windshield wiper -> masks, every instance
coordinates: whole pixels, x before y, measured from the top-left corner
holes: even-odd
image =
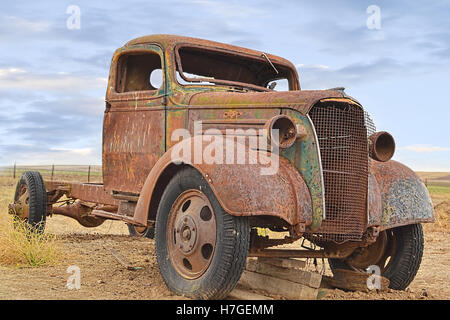
[[[263,54],[261,56],[265,58],[269,63],[274,70],[275,70],[276,74],[279,74],[278,70],[276,68],[268,57],[265,53],[261,53]]]

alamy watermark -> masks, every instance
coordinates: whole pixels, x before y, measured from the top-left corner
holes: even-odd
[[[367,7],[366,12],[369,16],[366,21],[366,25],[369,30],[380,30],[381,28],[381,10],[379,6],[375,5],[371,5]]]
[[[79,6],[75,5],[71,5],[67,7],[66,12],[66,13],[70,15],[67,19],[66,22],[67,29],[72,30],[77,30],[81,29],[81,10]]]
[[[72,265],[67,268],[66,272],[70,275],[67,280],[66,286],[69,290],[73,290],[74,289],[79,290],[81,287],[81,272],[79,267],[74,265]]]
[[[214,128],[203,130],[202,121],[194,122],[194,133],[192,136],[189,130],[182,128],[177,129],[172,132],[171,141],[176,143],[171,152],[171,159],[173,163],[202,164],[236,164],[259,165],[261,175],[273,175],[277,173],[279,168],[279,145],[275,142],[279,141],[279,129],[273,129],[269,130],[265,129],[240,129],[242,128],[221,130]]]
[[[370,274],[366,281],[367,287],[370,290],[380,290],[381,288],[381,270],[379,266],[375,265],[371,265],[366,269],[366,273]]]

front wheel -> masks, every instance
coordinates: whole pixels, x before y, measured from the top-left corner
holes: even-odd
[[[224,211],[208,184],[199,172],[191,167],[187,167],[176,174],[169,183],[162,196],[157,212],[155,237],[157,258],[160,272],[169,289],[175,293],[198,299],[221,299],[226,297],[234,288],[239,280],[244,269],[249,248],[250,238],[250,229],[247,217],[234,217]]]
[[[424,241],[422,228],[422,224],[413,224],[386,230],[381,233],[375,243],[365,248],[359,248],[350,256],[344,260],[340,259],[329,259],[329,263],[332,270],[341,269],[350,269],[358,271],[365,271],[370,265],[377,265],[380,269],[381,275],[389,279],[390,283],[389,287],[396,290],[405,290],[413,280],[420,266],[423,253]]]

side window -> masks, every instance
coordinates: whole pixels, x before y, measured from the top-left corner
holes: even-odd
[[[157,90],[161,87],[163,83],[161,65],[161,59],[159,54],[150,52],[148,53],[141,53],[124,55],[119,58],[117,76],[116,91],[120,93],[136,91],[146,91]]]

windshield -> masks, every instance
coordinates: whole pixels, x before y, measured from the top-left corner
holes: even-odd
[[[193,83],[204,85],[225,85],[243,87],[260,91],[283,90],[288,90],[292,85],[288,82],[291,77],[291,70],[287,67],[269,60],[264,54],[259,57],[251,57],[240,55],[238,53],[195,47],[181,47],[176,51],[177,57],[177,78],[179,83],[183,85]],[[280,86],[273,84],[274,81],[284,84]]]

